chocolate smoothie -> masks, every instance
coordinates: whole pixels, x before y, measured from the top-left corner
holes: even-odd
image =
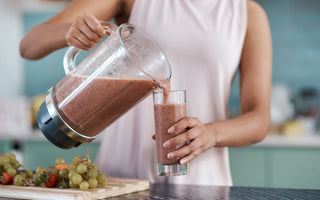
[[[163,143],[167,140],[175,136],[176,135],[170,134],[166,131],[182,117],[186,116],[186,103],[182,103],[178,104],[174,103],[164,103],[162,104],[154,104],[154,109],[155,123],[156,135],[155,133],[156,138],[157,152],[157,159],[158,163],[163,164],[175,164],[179,163],[179,159],[168,159],[167,156],[168,153],[176,150],[176,147],[166,149],[163,147]]]
[[[76,131],[84,135],[92,137],[98,134],[137,103],[152,92],[154,88],[158,87],[158,84],[152,80],[146,79],[141,79],[141,77],[137,77],[137,79],[129,78],[111,78],[103,77],[91,78],[83,76],[77,76],[70,74],[55,86],[55,103],[62,118]]]

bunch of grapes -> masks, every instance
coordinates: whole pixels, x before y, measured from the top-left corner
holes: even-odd
[[[27,184],[28,180],[32,179],[34,173],[30,170],[26,170],[24,171],[20,170],[21,165],[17,159],[16,158],[15,154],[8,152],[4,154],[6,155],[0,155],[0,183],[6,185],[14,183],[15,185],[20,186],[24,186]]]
[[[45,185],[47,187],[70,188],[79,188],[82,190],[86,190],[95,188],[99,187],[103,187],[107,185],[107,179],[104,173],[99,173],[99,169],[97,165],[92,163],[89,158],[88,153],[87,154],[87,159],[79,156],[74,157],[71,164],[67,164],[63,158],[58,158],[56,161],[55,167],[50,167],[46,169],[42,167],[38,167],[34,176],[33,177],[33,184],[37,186]]]
[[[99,187],[103,187],[107,185],[107,179],[105,174],[99,172],[99,169],[97,165],[92,163],[89,157],[88,150],[87,153],[87,159],[79,156],[74,157],[71,164],[66,164],[65,159],[61,158],[57,159],[54,167],[50,166],[47,169],[41,166],[37,167],[35,173],[30,170],[20,170],[21,165],[16,159],[15,154],[11,153],[7,153],[4,155],[0,155],[0,183],[8,185],[13,183],[18,186],[32,186],[30,185],[46,187],[71,188],[79,188],[82,190],[86,190],[95,188]]]

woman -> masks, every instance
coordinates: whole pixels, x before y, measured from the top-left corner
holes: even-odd
[[[149,140],[154,132],[152,97],[148,97],[109,127],[106,131],[96,161],[103,172],[110,176],[148,179],[152,182],[161,182],[208,185],[232,185],[228,157],[228,147],[239,147],[253,144],[264,139],[269,125],[270,90],[271,84],[272,58],[271,37],[267,17],[262,8],[255,1],[237,0],[187,0],[146,0],[96,0],[92,1],[80,0],[74,0],[62,11],[47,21],[31,29],[21,41],[20,50],[22,56],[28,59],[39,59],[56,50],[70,45],[86,50],[91,49],[106,36],[99,20],[105,21],[114,18],[118,24],[128,22],[139,26],[155,39],[166,54],[172,67],[173,75],[171,82],[171,89],[183,89],[187,90],[188,116],[180,120],[167,131],[172,134],[189,127],[189,130],[165,142],[164,146],[168,147],[188,141],[192,141],[186,146],[168,154],[169,158],[180,158],[180,164],[190,163],[190,170],[187,176],[171,177],[160,177],[155,174],[155,143]],[[231,119],[227,119],[227,107],[231,84],[238,68],[240,72],[240,97],[241,115]]]

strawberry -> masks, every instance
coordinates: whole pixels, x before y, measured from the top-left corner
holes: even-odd
[[[6,185],[12,184],[13,182],[13,177],[7,172],[3,172],[1,177],[0,179],[0,183]]]
[[[47,176],[47,178],[45,184],[46,187],[51,188],[56,186],[58,182],[58,181],[55,175],[51,173]]]

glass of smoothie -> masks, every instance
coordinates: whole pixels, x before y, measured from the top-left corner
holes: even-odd
[[[178,146],[170,148],[164,148],[163,143],[176,135],[170,134],[167,132],[170,127],[183,117],[186,116],[186,91],[182,90],[175,90],[173,91],[157,91],[153,93],[154,108],[155,128],[156,133],[155,136],[156,140],[157,156],[157,171],[158,175],[163,176],[171,176],[186,175],[188,169],[187,164],[181,165],[179,163],[179,158],[175,159],[168,159],[167,154],[181,147],[182,146]]]

